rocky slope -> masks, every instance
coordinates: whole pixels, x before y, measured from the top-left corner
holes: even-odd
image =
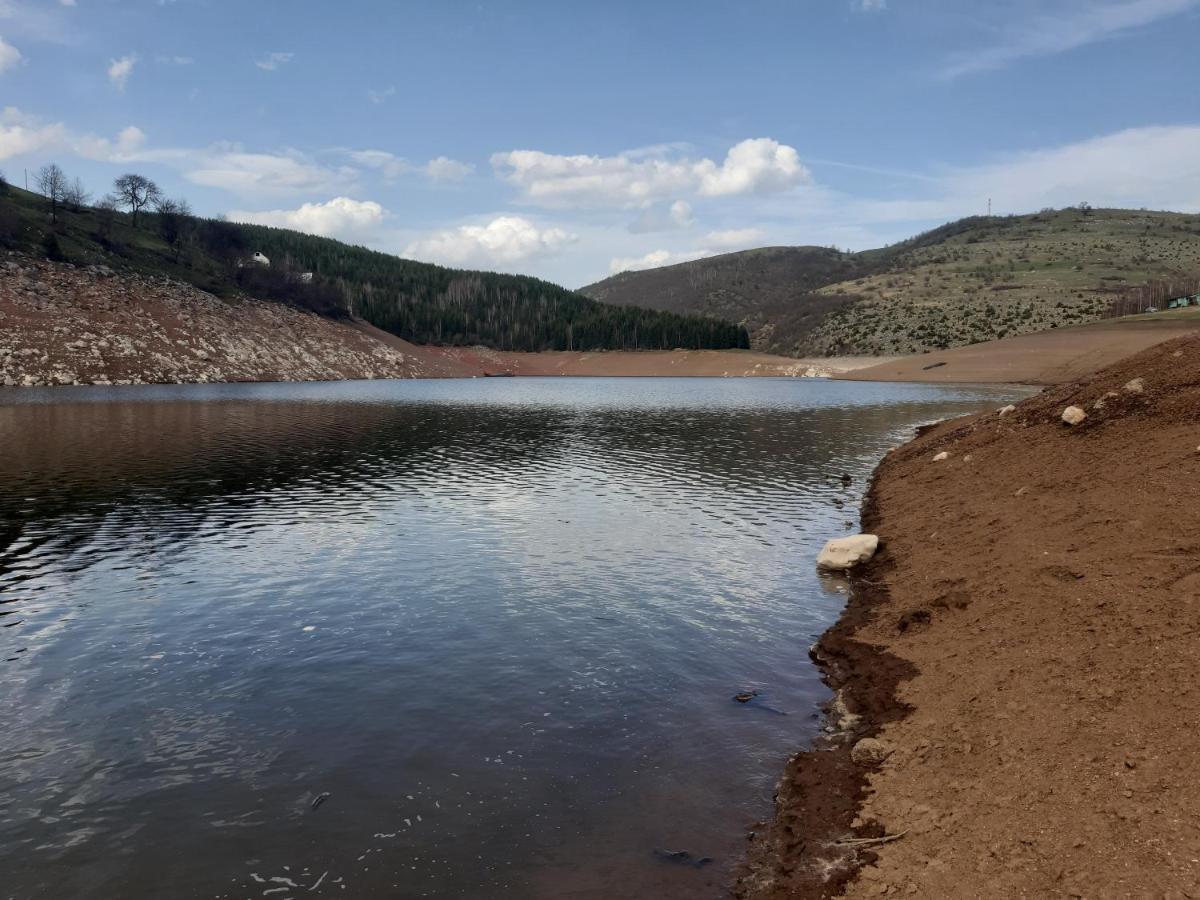
[[[244,298],[226,301],[181,282],[138,275],[118,275],[103,266],[79,267],[11,254],[0,264],[0,385],[191,383],[238,381],[304,381],[351,378],[388,378],[448,374],[399,340],[386,343],[347,321],[332,320],[280,304]]]

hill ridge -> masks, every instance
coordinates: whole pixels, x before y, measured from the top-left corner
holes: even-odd
[[[501,350],[724,349],[748,347],[748,336],[742,327],[710,317],[602,303],[556,284],[529,276],[450,268],[408,259],[327,238],[279,228],[192,217],[182,201],[163,202],[156,213],[143,209],[136,219],[107,204],[50,204],[44,197],[0,182],[0,248],[84,266],[101,265],[135,276],[166,276],[225,298],[249,296],[258,300],[282,302],[332,318],[355,316],[413,343],[449,346],[484,346]],[[252,264],[252,253],[265,253],[270,265]]]
[[[608,302],[640,305],[659,310],[719,316],[746,326],[755,350],[791,356],[859,354],[888,355],[924,352],[1093,321],[1101,317],[1117,294],[1148,281],[1200,274],[1200,216],[1183,213],[1082,207],[1010,216],[974,216],[950,222],[886,247],[854,252],[810,245],[754,248],[637,272],[623,272],[579,289],[588,296]]]

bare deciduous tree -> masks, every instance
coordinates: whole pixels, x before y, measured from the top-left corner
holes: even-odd
[[[73,212],[78,212],[89,203],[91,196],[86,190],[81,180],[78,177],[64,190],[63,201]]]
[[[39,191],[46,197],[50,204],[50,214],[51,222],[55,222],[57,218],[58,205],[63,201],[68,187],[65,172],[56,164],[52,163],[42,167],[37,173],[36,180]]]
[[[174,256],[177,262],[185,239],[192,214],[190,207],[186,200],[163,198],[158,201],[156,205],[160,234],[174,252]]]
[[[161,191],[153,181],[146,177],[132,173],[127,173],[117,178],[114,183],[115,197],[118,205],[128,207],[132,215],[132,223],[136,228],[138,221],[138,212],[147,205],[158,202],[162,197]]]
[[[112,230],[118,211],[118,202],[116,197],[110,194],[100,199],[95,206],[97,217],[97,235],[101,240],[106,241],[110,238]]]

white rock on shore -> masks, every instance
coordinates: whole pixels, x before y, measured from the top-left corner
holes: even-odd
[[[872,534],[861,534],[845,537],[832,539],[825,544],[817,559],[818,568],[831,571],[846,571],[871,559],[877,550],[879,542],[878,537]]]
[[[937,454],[933,457],[933,461],[937,462],[944,461],[948,459],[950,455],[947,451],[942,451]]]
[[[1077,406],[1069,406],[1062,412],[1061,419],[1065,424],[1073,426],[1082,423],[1087,417],[1086,411]]]

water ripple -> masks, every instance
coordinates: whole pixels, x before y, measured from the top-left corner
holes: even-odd
[[[837,615],[841,597],[811,571],[818,544],[857,521],[857,498],[874,461],[915,423],[1006,401],[1006,392],[787,380],[510,380],[21,391],[0,398],[0,597],[0,853],[7,894],[23,897],[255,896],[288,885],[361,896],[506,897],[610,897],[616,872],[629,896],[716,897],[739,848],[740,825],[763,813],[783,758],[810,734],[823,688],[806,660],[806,645]],[[660,866],[651,847],[678,845],[719,860],[703,872]],[[761,689],[762,709],[729,702],[734,690]]]

